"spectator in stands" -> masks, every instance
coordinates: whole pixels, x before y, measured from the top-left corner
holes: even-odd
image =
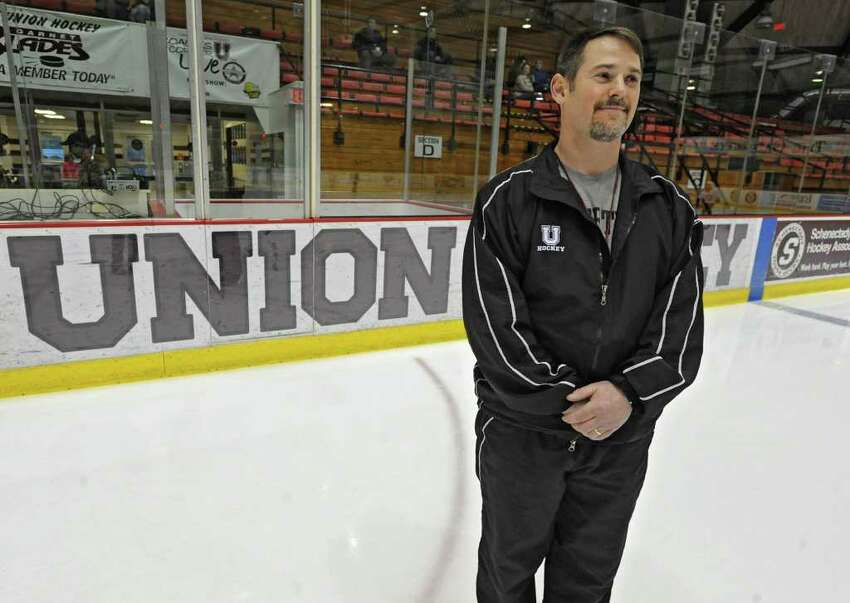
[[[130,0],[129,8],[129,20],[134,22],[143,23],[151,20],[151,10],[148,4],[148,0]]]
[[[128,0],[96,0],[95,5],[95,14],[107,18],[123,20],[127,20],[129,16]]]
[[[517,77],[522,73],[523,67],[527,62],[526,58],[522,55],[518,55],[515,59],[509,69],[505,83],[506,88],[513,89],[515,86]]]
[[[543,67],[543,62],[541,59],[537,59],[535,65],[532,75],[533,84],[535,92],[543,93],[548,91],[550,75]]]
[[[701,215],[712,215],[712,207],[718,200],[718,190],[710,180],[705,183],[703,188],[698,192],[696,208]]]
[[[445,77],[449,77],[453,58],[445,52],[437,40],[437,32],[434,26],[428,28],[427,35],[418,41],[414,51],[414,58],[420,62],[420,69],[430,74]]]
[[[516,78],[513,89],[514,89],[514,95],[518,97],[530,97],[534,92],[534,85],[531,76],[531,67],[529,63],[525,62],[522,67],[522,71]]]
[[[395,56],[389,53],[388,54],[386,41],[377,28],[377,23],[375,19],[370,17],[367,22],[367,26],[356,32],[352,44],[358,55],[359,65],[364,68],[370,69],[374,67],[392,68],[395,63]]]

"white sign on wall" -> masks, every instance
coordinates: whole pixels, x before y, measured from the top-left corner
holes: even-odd
[[[442,137],[437,136],[415,135],[415,157],[420,158],[440,159],[442,156]]]
[[[19,87],[52,90],[84,90],[94,94],[127,95],[146,98],[151,96],[149,77],[146,25],[142,24],[35,9],[9,7],[10,30],[17,81]],[[202,61],[207,100],[245,105],[265,106],[267,95],[280,87],[278,46],[272,41],[210,33],[204,33]],[[188,35],[185,29],[167,28],[167,41],[170,97],[189,100]],[[0,85],[9,83],[9,78],[4,35],[0,25]]]
[[[279,51],[276,43],[257,39],[208,33],[204,33],[202,62],[206,87],[207,100],[239,104],[266,105],[266,95],[280,87],[279,64]],[[189,99],[188,35],[185,29],[167,28],[167,39],[170,95],[177,98]]]
[[[144,25],[42,10],[9,7],[8,15],[13,57],[18,85],[23,88],[77,90],[85,89],[104,94],[130,94],[136,96],[149,95],[147,56]],[[0,82],[8,85],[9,79],[5,37],[0,24]]]

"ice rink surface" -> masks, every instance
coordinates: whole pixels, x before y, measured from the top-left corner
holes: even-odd
[[[0,401],[0,600],[4,603],[342,603],[473,602],[477,543],[480,532],[480,494],[474,472],[472,357],[465,340],[452,343]],[[635,513],[613,598],[614,603],[785,603],[850,601],[847,549],[850,536],[850,292],[844,291],[713,309],[706,311],[706,348],[699,380],[664,411],[651,448],[647,479]]]

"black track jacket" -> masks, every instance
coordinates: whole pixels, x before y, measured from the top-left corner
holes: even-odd
[[[580,386],[606,379],[621,387],[634,406],[626,424],[600,443],[621,443],[637,440],[651,432],[665,405],[694,381],[701,361],[703,341],[703,269],[700,256],[703,228],[686,195],[669,180],[648,167],[621,156],[622,187],[611,253],[598,226],[588,218],[574,186],[560,175],[553,143],[537,156],[496,176],[478,193],[463,256],[463,317],[467,336],[477,361],[474,372],[477,397],[491,413],[529,428],[576,437],[577,433],[560,416],[571,405],[564,397]]]

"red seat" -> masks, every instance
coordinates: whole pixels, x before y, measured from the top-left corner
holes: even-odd
[[[444,81],[436,81],[434,86],[438,89],[449,90],[452,88],[452,84],[450,82]]]
[[[362,82],[362,89],[366,91],[375,92],[384,92],[385,89],[383,84],[371,82]]]
[[[321,86],[327,88],[334,88],[335,86],[335,82],[334,78],[326,77],[322,77],[321,80]]]
[[[218,23],[218,31],[222,33],[234,35],[241,35],[242,31],[242,26],[237,24],[229,23]]]
[[[52,10],[57,10],[61,11],[63,9],[61,0],[31,0],[31,7]]]
[[[289,61],[283,60],[281,61],[280,62],[280,68],[285,71],[286,71],[290,72],[295,70],[294,69],[293,65]]]
[[[366,103],[378,103],[378,97],[373,94],[365,94],[359,93],[355,95],[355,100]]]
[[[338,70],[335,68],[325,67],[322,71],[323,75],[327,76],[334,77],[338,76]]]
[[[387,93],[391,94],[402,95],[406,94],[406,87],[398,85],[387,85],[386,88]]]
[[[452,106],[450,102],[442,101],[434,101],[434,106],[436,109],[445,110],[449,110],[453,107]]]
[[[95,3],[77,0],[68,0],[65,4],[65,11],[77,14],[94,14],[96,9]]]
[[[347,77],[352,78],[350,79],[364,80],[368,79],[368,73],[361,71],[346,71]]]
[[[427,95],[427,89],[420,89],[414,88],[414,97],[419,97]]]
[[[456,107],[459,111],[472,112],[477,111],[477,110],[474,105],[468,104],[460,104]]]
[[[391,96],[383,95],[379,97],[382,104],[403,105],[404,103],[403,99],[397,96]]]
[[[395,85],[396,84],[406,85],[407,81],[407,78],[403,76],[391,76],[392,81]]]
[[[428,86],[428,81],[425,79],[419,78],[415,78],[414,81],[414,86],[416,87],[423,88]]]
[[[456,95],[456,99],[459,101],[473,101],[474,97],[472,93],[464,92],[457,92]]]
[[[281,33],[273,30],[261,30],[261,37],[265,39],[272,40],[280,40],[282,37]]]
[[[528,109],[531,107],[531,103],[529,100],[523,99],[516,99],[513,103],[515,107],[523,109]]]
[[[435,98],[446,99],[451,99],[451,91],[449,90],[435,90],[434,94]]]
[[[370,79],[375,82],[388,83],[392,82],[392,76],[388,74],[384,73],[372,73]]]
[[[386,112],[376,111],[371,111],[361,110],[361,115],[366,117],[383,118],[388,117],[388,114]]]
[[[293,82],[298,81],[301,79],[294,73],[284,73],[281,78],[282,81],[287,84]]]
[[[413,107],[422,108],[425,106],[425,100],[422,98],[414,98],[412,102]]]

